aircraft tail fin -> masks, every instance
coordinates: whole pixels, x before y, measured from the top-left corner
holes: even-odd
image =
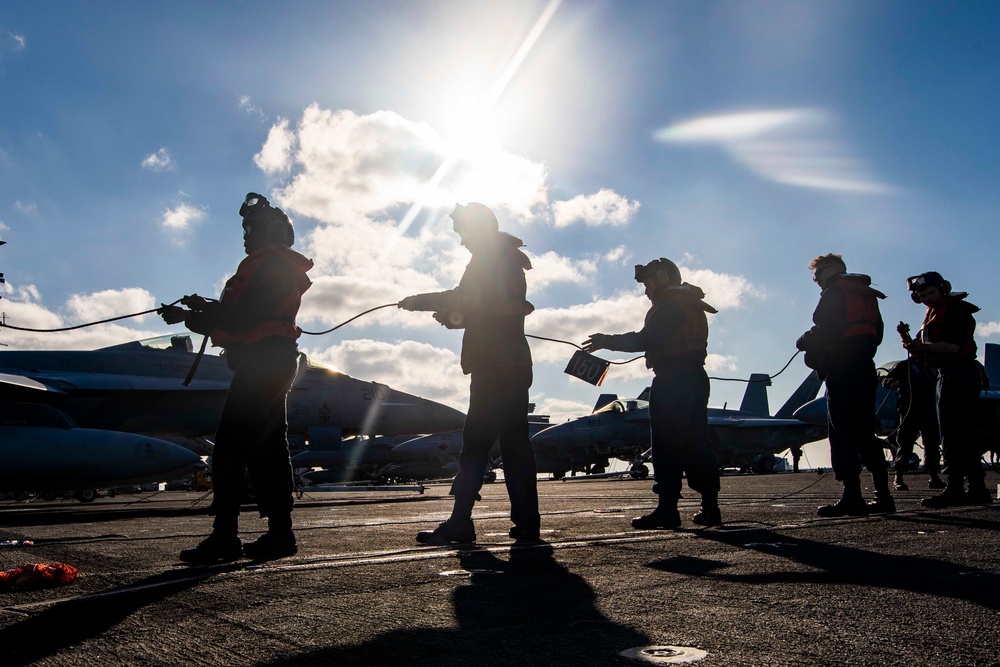
[[[990,380],[990,388],[995,389],[1000,388],[1000,344],[992,343],[985,343],[985,358],[984,365]]]
[[[762,415],[770,415],[767,392],[767,386],[771,385],[770,375],[758,373],[752,373],[746,388],[739,410],[743,412]]]
[[[593,412],[597,411],[601,408],[618,399],[618,394],[601,394],[596,400]]]
[[[774,416],[778,418],[793,418],[793,412],[806,403],[816,398],[823,383],[818,377],[816,371],[811,372]]]

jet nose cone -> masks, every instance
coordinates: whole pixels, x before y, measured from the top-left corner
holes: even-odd
[[[827,425],[827,402],[826,397],[820,397],[806,403],[793,412],[793,417],[807,423],[815,425],[823,426]]]
[[[425,419],[428,426],[432,426],[432,428],[426,428],[417,432],[429,432],[434,433],[446,431],[458,430],[463,428],[466,416],[463,412],[443,404],[424,399],[424,409]]]
[[[566,438],[567,428],[565,425],[555,425],[543,429],[535,434],[531,438],[531,443],[538,445],[553,445],[561,442]]]

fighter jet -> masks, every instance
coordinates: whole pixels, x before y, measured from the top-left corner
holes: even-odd
[[[396,461],[391,451],[398,445],[418,437],[416,434],[393,436],[371,436],[361,435],[344,438],[338,442],[324,443],[323,447],[316,447],[312,442],[309,448],[292,456],[293,467],[297,469],[322,468],[303,474],[303,479],[312,483],[337,483],[367,479],[380,479],[383,466],[390,465]]]
[[[404,480],[421,480],[453,477],[458,472],[459,466],[458,459],[463,443],[462,430],[457,430],[419,437],[400,444],[391,450],[389,457],[394,461],[382,468],[381,475],[386,478]],[[535,448],[536,465],[539,473],[558,471],[564,473],[572,467],[568,462],[560,461],[554,464],[546,458]],[[530,414],[528,417],[529,437],[551,425],[547,416]],[[494,444],[490,453],[491,469],[485,474],[488,482],[496,479],[495,468],[502,467],[498,442]],[[576,467],[582,470],[584,465]]]
[[[984,345],[984,365],[990,381],[989,389],[981,391],[977,409],[977,428],[984,451],[1000,449],[1000,344],[988,343]],[[898,427],[899,415],[897,410],[898,392],[884,388],[880,383],[877,388],[876,403],[875,404],[879,435],[888,435]],[[826,396],[808,402],[795,410],[794,415],[797,419],[813,424],[822,425],[827,424],[827,411]],[[893,361],[878,367],[880,376],[887,374],[892,367],[901,361]]]
[[[777,453],[826,437],[825,425],[819,426],[805,423],[792,417],[794,409],[815,397],[822,382],[812,372],[773,417],[769,415],[766,387],[771,382],[766,374],[751,375],[740,409],[709,408],[709,432],[720,467],[734,467],[768,473],[774,469]],[[592,414],[544,429],[532,437],[533,444],[552,459],[569,456],[574,452],[582,452],[594,456],[601,455],[632,463],[631,472],[635,477],[645,477],[649,472],[644,463],[649,460],[650,437],[648,389],[637,398],[621,399],[614,395],[601,395]]]
[[[140,340],[91,351],[0,351],[0,398],[46,403],[61,409],[83,427],[168,438],[196,449],[215,431],[232,374],[222,356],[205,355],[189,387],[182,384],[195,358],[190,333]],[[299,372],[288,397],[289,440],[300,448],[306,443],[339,442],[342,436],[361,433],[386,435],[434,432],[458,428],[464,423],[464,414],[453,408],[375,383],[350,377],[301,354]]]
[[[18,492],[75,491],[78,499],[87,503],[96,497],[95,489],[118,487],[177,479],[205,467],[196,453],[178,445],[148,436],[102,430],[80,428],[65,414],[48,405],[0,402],[0,490]]]

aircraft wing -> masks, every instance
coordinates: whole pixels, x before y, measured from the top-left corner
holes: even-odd
[[[44,383],[32,378],[20,375],[4,373],[0,373],[0,393],[4,389],[27,390],[53,393],[66,395],[64,394],[68,393],[55,386]]]
[[[79,392],[106,391],[226,391],[229,387],[229,381],[194,380],[189,387],[183,387],[181,379],[174,377],[158,377],[103,373],[68,372],[60,371],[48,371],[25,375],[0,373],[0,395],[5,390],[27,390],[67,395]]]

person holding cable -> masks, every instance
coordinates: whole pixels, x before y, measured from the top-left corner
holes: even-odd
[[[825,380],[827,389],[828,427],[832,466],[837,480],[843,484],[842,497],[835,503],[819,507],[816,512],[821,518],[894,512],[896,506],[889,489],[887,465],[883,451],[883,441],[875,435],[875,404],[878,380],[873,358],[883,338],[884,326],[877,301],[886,295],[872,288],[870,276],[849,273],[841,255],[830,253],[815,257],[810,264],[813,280],[822,292],[812,318],[815,325],[798,338],[796,348],[805,352],[805,363]],[[871,473],[876,499],[868,504],[862,495],[860,475],[864,466]]]
[[[682,282],[679,268],[665,257],[635,267],[635,280],[645,285],[645,294],[652,303],[640,331],[615,335],[594,333],[581,345],[588,354],[604,349],[627,352],[645,352],[646,365],[654,374],[649,401],[650,427],[655,484],[652,491],[658,495],[658,504],[652,513],[632,519],[632,527],[639,529],[677,529],[682,524],[677,504],[681,494],[683,473],[687,473],[689,487],[701,494],[701,509],[691,520],[704,527],[722,524],[718,500],[720,481],[717,460],[708,435],[708,405],[710,385],[704,366],[707,354],[708,324],[706,313],[717,313],[716,309],[703,301],[705,294],[699,287]]]
[[[184,306],[163,306],[159,312],[167,324],[184,323],[191,331],[209,336],[214,346],[222,346],[227,363],[234,373],[216,433],[212,464],[214,496],[209,513],[214,515],[213,530],[201,543],[180,553],[180,560],[196,565],[232,561],[244,555],[259,561],[294,555],[298,550],[291,522],[293,482],[287,442],[286,396],[296,374],[298,361],[297,339],[301,333],[295,322],[302,295],[312,284],[306,274],[314,262],[291,249],[295,233],[289,218],[261,195],[249,192],[240,208],[246,256],[216,302],[194,295],[180,300]],[[238,535],[238,520],[248,472],[255,491],[259,512],[268,519],[268,531],[253,542],[242,544]]]
[[[916,339],[903,344],[908,352],[920,356],[928,366],[937,370],[935,394],[941,444],[947,481],[943,493],[921,500],[924,506],[934,508],[971,504],[992,503],[992,497],[985,483],[985,474],[981,461],[983,448],[977,438],[977,406],[984,384],[982,367],[976,359],[977,347],[974,338],[976,325],[974,314],[979,311],[978,307],[966,301],[967,292],[952,292],[952,285],[939,274],[932,271],[908,278],[906,284],[913,301],[926,305],[924,321]],[[967,479],[968,491],[964,488]]]
[[[510,500],[512,525],[508,535],[516,540],[538,540],[540,527],[535,459],[528,433],[529,389],[532,383],[532,359],[524,332],[524,320],[535,308],[526,298],[525,271],[531,268],[530,260],[519,248],[524,246],[520,239],[500,231],[496,215],[482,203],[471,202],[464,206],[458,204],[450,216],[463,245],[473,253],[458,286],[451,290],[407,296],[397,306],[408,311],[432,311],[434,319],[449,329],[464,329],[460,366],[464,373],[471,376],[469,406],[464,427],[459,471],[451,487],[454,503],[450,518],[431,531],[420,531],[416,538],[419,543],[438,545],[475,542],[476,536],[471,514],[480,492],[489,461],[489,451],[499,438],[505,482]]]

